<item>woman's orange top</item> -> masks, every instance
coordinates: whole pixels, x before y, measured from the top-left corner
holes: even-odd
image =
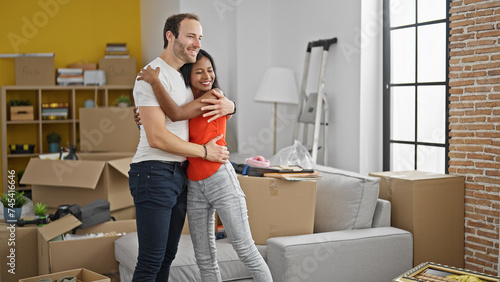
[[[225,136],[226,132],[226,123],[228,116],[220,117],[210,123],[206,121],[211,117],[203,117],[201,114],[200,116],[190,119],[189,124],[189,138],[190,142],[198,144],[205,144],[212,139],[224,133],[224,137],[217,141],[217,145],[226,146]],[[222,163],[213,162],[199,158],[194,158],[188,157],[189,163],[187,170],[187,176],[190,180],[195,181],[206,179],[215,173],[220,167]]]

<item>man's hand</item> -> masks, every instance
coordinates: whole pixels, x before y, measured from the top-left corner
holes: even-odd
[[[134,115],[134,120],[138,126],[142,125],[141,119],[138,111],[138,107],[136,105],[133,109]]]
[[[210,111],[203,114],[203,117],[213,116],[207,121],[209,122],[213,121],[219,117],[234,113],[234,108],[235,104],[224,96],[221,90],[216,88],[211,90],[217,99],[202,99],[200,102],[212,104],[201,108],[202,111]]]
[[[228,162],[229,156],[229,152],[226,146],[221,146],[216,144],[216,142],[222,138],[223,138],[223,134],[220,135],[214,138],[207,143],[205,144],[207,151],[207,157],[206,159],[213,162],[226,163]]]

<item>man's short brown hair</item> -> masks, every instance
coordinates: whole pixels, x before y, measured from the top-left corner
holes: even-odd
[[[176,14],[169,17],[166,21],[163,32],[164,46],[164,50],[168,45],[168,41],[166,35],[166,31],[170,31],[174,34],[175,38],[177,38],[179,34],[179,30],[181,21],[187,18],[188,19],[193,19],[199,21],[199,19],[197,15],[190,13],[182,13],[180,14]]]

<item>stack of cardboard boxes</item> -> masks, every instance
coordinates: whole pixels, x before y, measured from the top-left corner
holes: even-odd
[[[34,53],[32,54],[15,56],[15,79],[16,85],[24,85],[43,86],[56,84],[56,70],[54,62],[55,53]],[[137,63],[135,58],[131,57],[125,58],[101,58],[99,61],[99,70],[104,71],[107,85],[133,85],[137,74]],[[95,70],[96,63],[70,64],[67,68],[82,68],[83,71],[90,70]],[[83,84],[83,72],[82,78],[77,84]],[[93,65],[93,68],[88,69],[87,65]],[[69,83],[64,83],[61,85],[66,85]]]
[[[82,206],[97,199],[104,199],[110,202],[111,214],[116,220],[84,229],[78,229],[77,234],[89,233],[91,234],[104,233],[112,234],[104,237],[67,241],[56,240],[61,236],[82,224],[75,217],[68,215],[42,227],[15,227],[17,274],[8,273],[8,268],[4,268],[9,250],[5,244],[1,244],[2,262],[2,281],[16,281],[21,278],[81,268],[111,277],[114,281],[118,276],[118,265],[114,257],[114,242],[119,236],[136,231],[134,207],[128,184],[128,170],[139,140],[139,132],[133,119],[133,112],[131,108],[84,108],[80,109],[80,146],[84,151],[77,152],[78,160],[56,160],[32,158],[26,168],[21,183],[31,185],[33,202],[45,202],[52,212],[61,204],[76,204]],[[10,236],[9,229],[2,227],[0,234],[2,241]]]
[[[128,170],[139,140],[139,131],[134,122],[132,108],[81,108],[79,125],[80,133],[80,149],[77,153],[79,160],[55,160],[35,158],[31,159],[25,171],[21,183],[31,185],[33,202],[45,202],[52,211],[62,204],[76,204],[82,206],[97,199],[104,199],[110,202],[111,215],[118,221],[112,221],[84,229],[77,229],[76,233],[112,233],[105,237],[64,241],[57,239],[82,224],[74,217],[69,214],[43,227],[16,227],[18,246],[16,256],[18,266],[16,275],[9,274],[5,268],[8,249],[2,251],[2,280],[11,281],[37,275],[42,275],[80,268],[107,276],[114,280],[119,278],[118,264],[114,256],[114,242],[119,236],[136,231],[135,212],[128,184]],[[290,181],[279,179],[243,176],[239,174],[238,178],[246,197],[250,224],[255,244],[265,244],[269,237],[307,234],[311,234],[313,230],[316,195],[316,181]],[[1,238],[8,238],[9,234],[5,227],[0,233]]]

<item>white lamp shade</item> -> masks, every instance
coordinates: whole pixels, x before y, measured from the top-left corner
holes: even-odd
[[[273,102],[291,104],[298,104],[298,94],[296,82],[294,74],[292,70],[287,68],[277,67],[273,67],[266,70],[254,100],[261,102]]]

